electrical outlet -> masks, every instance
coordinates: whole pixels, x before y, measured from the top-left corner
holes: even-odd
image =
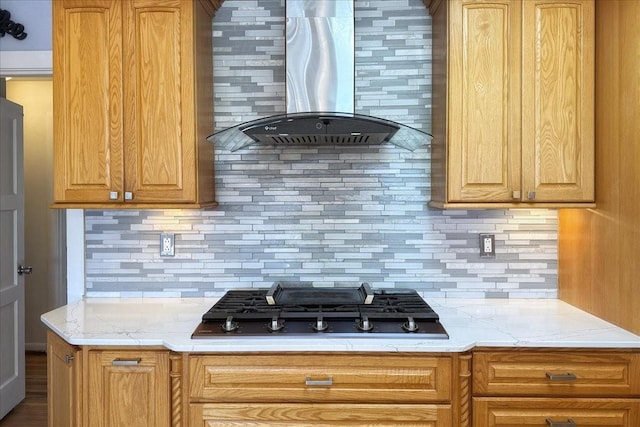
[[[172,233],[162,233],[160,236],[160,256],[175,256],[175,244],[174,246],[175,239],[175,235]]]
[[[492,234],[480,234],[479,242],[480,252],[480,257],[495,257],[495,236]]]

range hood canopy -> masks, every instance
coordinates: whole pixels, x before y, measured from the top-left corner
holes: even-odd
[[[337,146],[354,145],[376,145],[388,142],[412,151],[421,146],[431,139],[431,135],[416,129],[391,121],[371,116],[345,113],[292,113],[267,117],[244,123],[211,135],[208,140],[223,148],[233,152],[251,145],[256,144],[275,146],[314,146],[333,145]]]
[[[222,148],[234,151],[256,144],[275,146],[362,145],[376,145],[388,142],[413,151],[433,138],[427,133],[393,121],[353,112],[355,96],[354,0],[286,0],[286,79],[287,113],[246,122],[211,135],[207,139]]]

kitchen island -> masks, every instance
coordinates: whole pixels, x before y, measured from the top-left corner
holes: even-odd
[[[640,337],[558,300],[483,300],[426,298],[448,332],[450,339],[398,338],[378,338],[363,333],[363,338],[338,338],[321,334],[311,337],[227,337],[191,340],[191,334],[217,298],[132,298],[110,299],[85,299],[42,315],[42,321],[50,328],[48,345],[50,425],[108,425],[149,426],[179,426],[282,425],[482,427],[514,425],[577,425],[630,427],[640,425]]]

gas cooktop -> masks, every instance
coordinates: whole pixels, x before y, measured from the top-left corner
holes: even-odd
[[[377,336],[434,338],[447,339],[448,335],[435,312],[414,289],[384,289],[373,291],[365,284],[358,288],[335,288],[285,287],[277,284],[270,289],[230,290],[208,311],[202,316],[202,322],[192,334],[192,338],[259,336],[277,336],[281,335],[296,336],[330,335],[354,337],[372,334]]]

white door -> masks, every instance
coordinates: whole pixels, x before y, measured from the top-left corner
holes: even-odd
[[[23,181],[23,116],[22,107],[4,98],[0,98],[0,420],[25,397],[24,311],[24,275],[18,271],[24,270],[23,218],[24,212]]]

